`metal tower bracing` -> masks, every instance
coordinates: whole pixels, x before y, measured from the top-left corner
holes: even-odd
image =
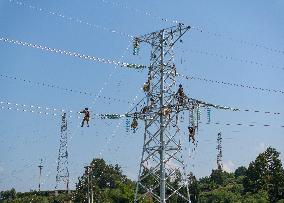
[[[182,177],[181,185],[174,185],[175,180],[180,176],[179,172],[180,166],[183,167],[183,161],[181,157],[181,145],[177,137],[179,130],[177,123],[177,111],[173,112],[167,112],[172,109],[168,107],[176,105],[176,72],[173,60],[174,55],[173,50],[174,45],[191,27],[180,24],[173,27],[155,32],[136,38],[139,43],[144,42],[150,44],[152,48],[147,82],[149,86],[147,93],[147,105],[142,110],[141,114],[137,115],[145,121],[145,129],[143,150],[135,198],[135,203],[143,199],[150,198],[157,202],[165,202],[176,194],[185,201],[189,201],[188,193],[184,195],[180,193],[180,189],[187,186],[187,181]]]
[[[63,185],[65,186],[67,191],[69,191],[69,180],[68,161],[68,155],[67,140],[68,136],[67,125],[67,118],[66,113],[63,113],[62,117],[61,126],[60,143],[58,159],[57,168],[56,182],[56,186],[55,189],[58,190]]]
[[[222,136],[221,132],[218,133],[217,142],[217,148],[216,148],[218,153],[217,156],[217,169],[221,171],[223,170],[222,154]]]
[[[191,134],[198,127],[197,110],[201,107],[206,107],[210,106],[219,109],[231,109],[231,108],[211,104],[187,97],[183,92],[182,85],[177,92],[176,81],[177,74],[175,65],[173,60],[174,58],[173,48],[176,42],[181,41],[181,37],[191,28],[180,23],[179,25],[157,31],[140,37],[136,37],[133,44],[134,48],[133,55],[138,54],[140,44],[144,42],[151,46],[150,64],[149,66],[148,79],[143,88],[146,95],[147,100],[142,108],[137,110],[141,105],[141,100],[125,117],[132,117],[133,121],[131,127],[135,129],[138,123],[138,119],[143,120],[145,125],[143,150],[141,160],[135,196],[135,202],[139,202],[148,199],[154,202],[166,203],[176,198],[178,202],[190,202],[190,195],[188,189],[188,179],[185,170],[185,166],[182,155],[182,148],[179,136],[179,113],[183,111],[189,111]]]

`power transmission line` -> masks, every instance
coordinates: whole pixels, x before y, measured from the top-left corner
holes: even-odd
[[[190,49],[189,51],[193,53],[200,54],[208,56],[216,57],[227,60],[234,61],[242,63],[254,65],[262,67],[269,67],[271,68],[284,70],[284,68],[283,66],[279,66],[268,64],[264,64],[260,62],[255,61],[248,59],[235,58],[235,57],[223,55],[221,54],[211,52],[199,50]]]
[[[12,110],[20,112],[25,112],[34,113],[40,115],[44,115],[55,116],[57,117],[61,115],[60,113],[53,113],[42,111],[35,110],[31,109],[23,109],[18,106],[20,105],[14,104],[18,107],[8,107],[2,104],[2,102],[0,102],[0,110]],[[256,127],[258,126],[269,127],[277,127],[277,126],[270,124],[258,124],[238,123],[232,123],[212,122],[203,122],[201,121],[198,123],[203,124],[201,123],[209,125],[211,124],[216,125],[236,126]],[[94,116],[99,119],[116,119],[128,117],[130,116],[127,114],[91,114]],[[116,130],[114,130],[108,142],[113,138],[116,132]],[[281,113],[277,113],[265,112],[263,113],[275,114],[279,115]],[[118,128],[121,126],[121,123],[120,123],[115,127]],[[251,112],[259,113],[259,111],[253,111]],[[79,119],[81,119],[80,115],[76,117]],[[74,117],[70,115],[67,117],[71,118]],[[284,127],[284,125],[283,124],[283,126],[278,126],[282,128]],[[246,111],[250,111],[248,110],[243,110]],[[250,123],[254,123],[256,122],[252,122]],[[93,116],[92,119],[94,119]],[[102,152],[99,153],[102,154]]]
[[[19,77],[11,76],[5,75],[7,74],[0,74],[0,77],[13,80],[17,80],[23,82],[33,85],[45,87],[56,89],[64,91],[71,93],[75,93],[80,94],[84,96],[93,96],[104,99],[109,100],[120,102],[124,102],[129,104],[132,102],[121,99],[113,98],[112,98],[104,96],[99,95],[95,93],[86,91],[84,90],[78,90],[70,88],[63,87],[53,84],[43,82],[33,81],[28,79],[24,79]]]
[[[267,88],[263,88],[250,85],[239,84],[235,83],[227,82],[216,80],[215,80],[204,78],[193,76],[189,76],[181,74],[177,74],[182,77],[183,77],[188,80],[192,79],[195,80],[203,81],[209,83],[213,83],[225,85],[230,86],[236,87],[247,88],[255,90],[270,92],[279,93],[284,94],[284,91],[280,90],[271,89]]]
[[[102,96],[100,96],[105,87],[108,83],[110,79],[111,79],[113,75],[117,70],[117,66],[115,66],[111,73],[108,76],[106,80],[103,84],[99,91],[96,95],[95,100],[94,98],[93,105],[97,100],[97,99],[101,97]],[[123,60],[127,52],[128,52],[131,45],[131,44],[130,40],[129,43],[125,50],[124,50],[123,54],[120,58],[120,60]]]
[[[14,3],[20,6],[23,6],[27,8],[35,10],[39,12],[42,12],[48,15],[55,16],[59,17],[65,20],[85,25],[91,27],[91,28],[100,29],[108,32],[117,34],[125,37],[134,38],[133,35],[117,30],[109,28],[106,27],[98,24],[90,23],[84,20],[82,20],[76,17],[67,16],[61,13],[52,11],[49,11],[45,9],[28,4],[25,3],[20,1],[14,0],[9,0],[9,2]],[[256,48],[260,48],[264,49],[268,51],[284,54],[284,51],[279,49],[273,48],[271,48],[267,46],[252,42],[244,40],[237,39],[227,36],[224,34],[208,31],[206,29],[202,28],[199,26],[191,26],[192,29],[198,31],[202,33],[206,33],[215,37],[223,38],[224,39],[237,43],[248,46],[251,46]],[[125,9],[131,10],[137,13],[143,14],[150,17],[166,22],[168,22],[176,24],[181,23],[177,20],[172,20],[155,15],[149,12],[144,12],[138,9],[132,8],[129,7],[118,2],[113,2],[105,0],[101,0],[102,2],[110,4],[121,7]]]
[[[113,29],[109,28],[106,27],[101,25],[90,23],[84,20],[80,19],[76,17],[67,16],[61,13],[52,11],[31,5],[21,1],[13,0],[9,0],[9,2],[14,3],[17,5],[25,7],[51,16],[55,16],[65,20],[68,21],[80,24],[85,25],[91,28],[100,29],[104,31],[111,32],[109,33],[117,34],[124,37],[133,38],[133,36],[129,34]]]
[[[99,95],[95,93],[86,91],[84,90],[79,90],[71,88],[64,87],[58,86],[59,85],[44,82],[34,81],[14,76],[10,76],[5,74],[0,74],[0,77],[8,79],[21,81],[32,85],[41,86],[50,88],[57,89],[71,93],[77,93],[86,96],[95,96],[99,98],[121,102],[124,102],[129,104],[132,102],[123,99],[113,98],[108,97]],[[280,90],[258,87],[250,85],[233,83],[231,82],[226,82],[218,80],[214,80],[195,76],[190,76],[178,73],[177,72],[177,76],[180,76],[188,80],[197,80],[202,81],[208,83],[213,83],[218,84],[235,87],[246,88],[260,91],[278,93],[284,94],[284,91]]]
[[[264,49],[264,50],[276,53],[283,54],[284,54],[284,50],[279,49],[275,48],[272,48],[263,44],[258,43],[249,41],[247,40],[237,39],[232,37],[228,35],[215,32],[209,31],[203,28],[197,26],[197,27],[192,28],[202,33],[205,33],[215,37],[221,38],[235,43],[239,44],[256,48]]]
[[[75,117],[79,119],[82,117],[77,115],[80,115],[80,112],[75,111],[71,110],[59,109],[46,107],[42,107],[38,106],[21,104],[16,103],[6,102],[1,101],[0,104],[0,106],[2,110],[6,109],[9,110],[13,110],[21,112],[26,112],[35,113],[40,115],[53,116],[61,116],[63,112],[64,113],[72,114],[67,117],[71,118]],[[104,114],[92,113],[92,115],[91,119],[96,119],[94,118],[103,119],[117,119],[127,116],[124,114]]]
[[[133,36],[128,34],[124,33],[114,30],[101,26],[92,24],[89,23],[78,19],[79,18],[69,17],[68,17],[62,14],[50,11],[45,11],[44,9],[29,5],[26,4],[22,2],[13,0],[9,0],[10,2],[14,2],[18,5],[25,6],[32,9],[46,13],[51,15],[55,15],[59,17],[79,23],[98,28],[108,31],[112,33],[117,33],[121,35],[127,36],[131,38],[135,38]],[[268,64],[264,64],[259,62],[247,59],[241,59],[230,56],[227,56],[220,54],[204,51],[199,50],[195,50],[191,49],[190,52],[200,54],[218,57],[223,59],[241,62],[242,63],[250,64],[254,65],[274,68],[281,69],[282,69],[283,71],[284,67],[273,65]],[[131,67],[135,64],[128,64],[128,67]],[[106,61],[107,60],[102,59],[102,63],[103,62]],[[114,3],[115,6],[118,3]],[[167,21],[169,20],[165,19],[163,20]],[[173,22],[177,23],[177,21],[173,21]],[[164,18],[159,18],[162,19]]]
[[[8,108],[12,108],[18,111],[37,113],[42,114],[56,116],[60,115],[64,112],[68,113],[70,118],[71,118],[73,114],[78,115],[80,115],[80,111],[69,110],[51,107],[44,107],[37,105],[28,105],[24,104],[14,103],[7,101],[0,101],[0,105],[5,109],[7,104]],[[282,115],[283,113],[278,112],[274,112],[266,110],[260,110],[244,108],[235,108],[225,107],[233,111],[243,112],[260,113],[267,115]],[[114,119],[127,116],[127,114],[106,114],[92,113],[92,115],[98,117],[102,119],[111,119],[112,116]],[[135,106],[129,111],[133,111],[138,105],[139,107],[143,106],[143,102],[145,101],[146,97],[143,97],[136,106]],[[212,105],[209,103],[203,102],[199,100],[194,99],[190,99],[198,102],[205,105],[210,105],[215,108],[219,108],[219,106],[217,105]],[[133,106],[134,102],[139,97],[137,96],[135,96],[129,107]],[[82,117],[78,116],[78,119]]]
[[[5,102],[0,102],[0,106],[3,111],[3,109],[19,111],[24,112],[36,113],[40,115],[46,115],[59,116],[60,114],[53,113],[35,110],[37,109],[41,109],[43,107],[36,106],[38,107],[32,106],[31,108],[33,109],[21,109],[19,104],[14,104],[17,107],[7,107],[2,104]],[[257,127],[255,126],[272,127],[278,127],[270,124],[262,124],[254,125],[256,124],[238,123],[232,123],[212,122],[204,122],[200,121],[200,123],[203,123],[209,125],[211,124],[216,125],[236,126]],[[116,119],[121,118],[126,116],[128,115],[120,114],[93,114],[95,115],[102,119]],[[267,112],[262,111],[263,113],[268,114],[274,114],[278,115],[281,113],[274,113],[266,111]],[[250,112],[258,113],[261,111],[252,111]],[[12,103],[9,102],[6,104],[11,105],[12,105]],[[251,111],[247,109],[246,109],[242,111]],[[68,112],[72,113],[75,111],[70,111]],[[279,126],[282,128],[284,127],[284,124],[283,126]],[[28,106],[26,105],[21,105],[24,106]],[[53,108],[49,108],[47,109],[51,109]],[[120,127],[120,125],[116,127]],[[65,111],[60,110],[63,112]],[[115,133],[116,131],[112,132]],[[73,117],[71,116],[70,116],[68,117]],[[80,117],[79,117],[77,118],[82,118]],[[255,123],[253,122],[252,122],[250,123]]]
[[[230,36],[226,34],[219,33],[207,30],[201,26],[194,25],[190,23],[186,23],[191,25],[191,29],[195,30],[201,33],[205,33],[215,37],[223,39],[239,44],[256,48],[264,49],[264,50],[281,54],[284,54],[284,50],[278,49],[276,48],[272,48],[263,44],[252,42],[247,40],[237,39]],[[167,18],[156,15],[148,11],[143,11],[139,9],[130,7],[125,4],[116,1],[116,2],[108,0],[99,0],[104,3],[113,5],[113,6],[122,8],[145,16],[150,17],[153,19],[157,20],[174,24],[178,24],[183,22],[178,20]]]
[[[280,126],[279,124],[279,126],[275,126],[270,124],[256,124],[240,123],[232,123],[226,122],[228,123],[217,122],[213,122],[207,123],[209,122],[205,123],[207,122],[199,122],[202,124],[211,125],[209,124],[218,125],[234,126],[254,127],[260,126],[265,127],[277,127],[284,128],[284,125]],[[250,122],[253,123],[255,122]]]
[[[121,61],[110,60],[108,59],[82,54],[76,52],[72,52],[54,48],[50,48],[42,45],[34,44],[27,42],[10,39],[6,38],[0,37],[0,41],[4,42],[11,43],[18,45],[25,46],[46,51],[53,52],[65,55],[70,56],[76,57],[82,59],[89,60],[101,63],[108,64],[112,64],[123,67],[138,69],[142,69],[146,68],[146,66],[137,64],[121,62]]]

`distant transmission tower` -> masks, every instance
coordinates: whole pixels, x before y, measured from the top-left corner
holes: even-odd
[[[67,122],[66,113],[63,113],[62,118],[61,128],[60,143],[58,159],[57,171],[56,180],[56,188],[55,186],[56,191],[60,189],[59,188],[62,184],[62,183],[66,185],[66,190],[69,191],[69,178],[68,163],[68,159],[67,140],[68,135],[67,128]]]
[[[222,137],[221,132],[218,133],[217,144],[217,148],[216,148],[218,152],[217,157],[217,169],[221,171],[223,170],[222,154]]]
[[[148,44],[152,47],[150,58],[150,63],[148,75],[148,79],[143,88],[146,94],[147,100],[139,112],[137,107],[141,107],[141,103],[138,104],[125,116],[134,118],[131,127],[135,129],[138,124],[137,119],[143,120],[145,124],[144,142],[142,155],[135,196],[135,202],[140,202],[146,199],[150,199],[154,202],[159,202],[161,203],[170,202],[172,198],[178,198],[178,202],[190,202],[190,196],[188,188],[188,179],[185,170],[185,165],[182,156],[182,148],[179,136],[180,127],[178,121],[179,113],[186,110],[189,111],[190,123],[189,130],[193,135],[198,127],[198,123],[197,114],[199,107],[212,107],[222,109],[230,109],[230,108],[215,105],[189,98],[185,95],[181,96],[177,92],[176,78],[177,74],[175,65],[173,61],[174,57],[173,48],[176,42],[181,41],[180,38],[191,28],[180,23],[179,25],[157,31],[140,37],[136,37],[134,41],[134,55],[138,54],[140,44],[143,42]]]
[[[42,171],[43,165],[42,166],[43,162],[43,161],[41,158],[40,165],[38,166],[39,168],[39,180],[38,191],[41,191],[41,183]]]

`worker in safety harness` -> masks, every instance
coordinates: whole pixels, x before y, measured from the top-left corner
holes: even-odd
[[[84,115],[84,117],[82,121],[81,127],[83,127],[86,120],[87,126],[88,128],[89,126],[90,113],[88,109],[89,108],[85,108],[84,110],[79,113],[85,114]]]
[[[149,92],[150,88],[150,80],[149,78],[145,84],[144,83],[143,90],[145,92]]]
[[[195,127],[190,127],[189,125],[188,129],[189,135],[189,142],[192,138],[192,142],[194,145],[195,141]]]
[[[180,83],[179,88],[177,92],[177,95],[178,101],[180,105],[183,104],[185,95],[184,92],[182,85]]]

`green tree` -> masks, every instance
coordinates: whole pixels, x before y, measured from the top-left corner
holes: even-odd
[[[266,190],[268,193],[270,203],[271,202],[275,202],[283,198],[283,194],[280,193],[281,188],[284,188],[284,172],[281,161],[280,162],[279,155],[280,153],[273,148],[269,147],[266,151],[258,155],[255,161],[250,163],[245,177],[243,181],[245,192],[257,193],[262,190]]]
[[[74,201],[79,203],[88,201],[86,196],[88,189],[88,177],[90,182],[90,187],[92,187],[94,194],[94,202],[112,202],[123,203],[132,202],[134,198],[134,183],[130,180],[123,174],[121,169],[118,165],[112,166],[114,165],[109,165],[102,159],[95,159],[91,162],[89,172],[86,169],[84,174],[78,179],[78,183],[76,185],[76,191],[74,195]]]
[[[199,196],[200,192],[200,189],[199,184],[196,178],[193,174],[194,173],[190,173],[188,176],[189,186],[189,193],[191,194],[190,199],[192,203],[197,203],[198,201]]]
[[[247,168],[243,166],[241,166],[237,168],[234,173],[235,177],[245,176],[247,171]]]
[[[0,201],[9,200],[14,199],[16,196],[16,191],[13,187],[11,190],[3,191],[0,192]]]

